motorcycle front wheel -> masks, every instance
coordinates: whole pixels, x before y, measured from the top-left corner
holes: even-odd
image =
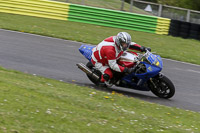
[[[163,98],[167,99],[173,97],[175,93],[175,88],[173,84],[170,79],[169,80],[166,76],[162,75],[163,76],[157,76],[153,78],[150,79],[148,83],[148,86],[152,92],[152,93],[161,98]]]

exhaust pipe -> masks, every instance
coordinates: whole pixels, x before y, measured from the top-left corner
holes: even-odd
[[[78,66],[79,70],[80,69],[88,75],[95,79],[95,80],[99,80],[99,76],[94,73],[86,66],[82,63],[75,64]]]

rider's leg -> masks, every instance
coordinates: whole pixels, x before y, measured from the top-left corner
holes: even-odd
[[[113,77],[112,71],[111,70],[109,66],[105,65],[104,65],[101,63],[92,61],[93,65],[94,63],[95,68],[99,70],[102,74],[101,78],[101,82],[103,82],[107,81]]]
[[[110,68],[107,66],[107,67],[103,73],[102,72],[101,82],[109,81],[113,76],[113,74]]]

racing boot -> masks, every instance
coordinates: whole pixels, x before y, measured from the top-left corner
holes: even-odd
[[[109,82],[110,80],[109,81],[110,77],[108,74],[102,74],[100,82],[100,83],[97,85],[101,87],[105,87],[109,86]]]
[[[103,74],[101,77],[101,83],[100,81],[99,86],[104,87],[110,87],[114,84],[111,83],[110,76],[107,74]]]

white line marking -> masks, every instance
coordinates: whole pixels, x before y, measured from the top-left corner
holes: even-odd
[[[175,70],[186,71],[190,72],[199,73],[200,75],[200,71],[198,71],[190,69],[183,69],[175,67],[176,68],[171,68]]]
[[[70,40],[67,40],[59,38],[57,38],[46,36],[35,34],[27,33],[25,32],[15,31],[4,29],[0,29],[0,31],[4,31],[16,33],[28,35],[40,37],[52,39],[65,41],[79,43],[80,44],[84,44],[81,42],[74,41]]]
[[[194,66],[200,67],[200,65],[196,64],[194,64],[186,62],[179,61],[171,59],[163,58],[163,59],[176,62],[179,63],[181,63]]]
[[[192,69],[188,69],[186,70],[190,72],[199,73],[200,75],[200,71],[190,70]]]

